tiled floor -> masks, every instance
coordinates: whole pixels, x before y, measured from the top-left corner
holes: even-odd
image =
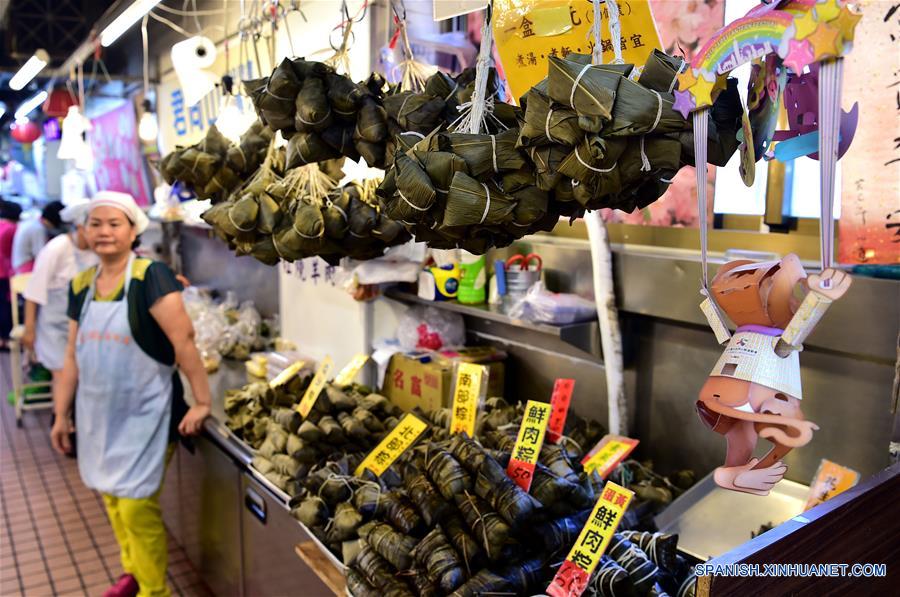
[[[29,597],[62,596],[100,596],[122,572],[118,557],[118,548],[100,496],[82,485],[75,460],[58,456],[49,444],[49,410],[26,413],[23,428],[16,427],[14,410],[6,402],[10,376],[8,353],[0,353],[0,520],[0,596],[25,595]],[[210,594],[191,566],[182,549],[170,540],[168,580],[173,595],[206,597]]]

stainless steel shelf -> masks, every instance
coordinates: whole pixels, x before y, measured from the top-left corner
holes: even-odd
[[[460,314],[466,317],[472,317],[502,324],[552,337],[557,339],[597,358],[601,358],[599,326],[596,321],[591,321],[562,325],[535,323],[510,317],[500,307],[486,304],[478,305],[461,304],[455,300],[447,301],[432,301],[424,299],[415,294],[394,288],[385,291],[385,296],[394,300],[409,304],[425,305]]]

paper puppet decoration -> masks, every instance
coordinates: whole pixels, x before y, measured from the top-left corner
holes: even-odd
[[[724,264],[710,286],[707,259],[707,168],[696,168],[700,228],[703,311],[725,350],[700,394],[696,409],[704,423],[727,438],[726,464],[715,471],[715,482],[724,488],[765,496],[787,471],[780,459],[792,449],[809,443],[816,426],[802,418],[798,351],[831,302],[843,296],[851,282],[847,275],[832,268],[834,229],[833,215],[834,177],[840,142],[848,145],[855,127],[856,109],[842,119],[840,105],[843,54],[849,51],[860,16],[838,0],[781,0],[759,5],[742,18],[725,27],[705,45],[679,77],[674,108],[693,119],[696,164],[707,163],[708,113],[729,72],[741,65],[753,61],[756,67],[749,94],[757,128],[745,141],[748,147],[767,148],[783,85],[788,98],[792,129],[805,138],[792,149],[798,156],[817,151],[820,164],[820,237],[821,273],[807,278],[798,258],[792,254],[777,262],[761,263],[741,261]],[[762,459],[752,458],[759,436],[774,444]],[[817,110],[812,110],[810,96],[815,85],[818,102]],[[812,134],[816,143],[807,151],[797,152],[809,139]],[[725,315],[738,327],[733,335],[728,331]],[[795,297],[800,289],[808,292],[800,304]]]
[[[803,446],[810,441],[817,425],[804,419],[800,406],[802,398],[799,357],[803,342],[832,302],[842,297],[851,284],[851,277],[837,270],[828,269],[817,275],[807,276],[797,256],[790,253],[780,261],[757,263],[745,260],[732,261],[722,266],[711,282],[711,295],[717,305],[737,327],[701,391],[696,407],[701,420],[711,429],[725,436],[727,444],[726,464],[716,469],[714,479],[721,487],[764,496],[779,481],[787,470],[781,460],[791,449]],[[773,447],[760,459],[752,458],[758,437],[770,441]],[[805,292],[807,296],[800,302],[796,296]]]

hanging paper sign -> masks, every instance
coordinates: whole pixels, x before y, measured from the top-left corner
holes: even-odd
[[[585,471],[590,474],[596,470],[600,477],[605,479],[635,448],[639,444],[639,440],[618,435],[606,434],[598,443],[582,460]]]
[[[537,461],[544,441],[551,410],[550,404],[529,400],[526,405],[524,417],[512,453],[507,470],[508,476],[525,491],[529,491]]]
[[[366,468],[379,477],[388,469],[399,456],[415,443],[427,427],[426,423],[411,413],[407,413],[396,426],[366,457],[355,470],[355,476],[362,476]]]
[[[849,51],[850,44],[853,40],[855,28],[861,16],[837,0],[822,0],[814,3],[790,3],[790,10],[777,10],[778,2],[759,6],[750,10],[747,15],[730,23],[709,40],[693,58],[689,67],[678,76],[675,107],[687,118],[688,113],[711,106],[718,92],[724,89],[722,79],[739,66],[753,61],[764,60],[769,54],[777,54],[794,73],[802,73],[805,67],[828,58],[838,57]]]
[[[338,386],[347,386],[353,383],[356,376],[369,359],[369,356],[365,354],[359,353],[341,370],[334,380],[334,384]]]
[[[451,414],[450,431],[451,435],[464,432],[470,437],[474,437],[477,414],[479,406],[483,397],[482,393],[487,386],[485,379],[488,373],[485,367],[471,363],[458,363],[453,395],[453,402]]]
[[[808,510],[821,503],[851,488],[857,484],[861,475],[856,471],[833,462],[822,458],[814,479],[810,486],[804,511]]]
[[[488,5],[488,0],[433,0],[433,9],[434,21],[438,21],[467,14],[479,10],[483,9]]]
[[[304,419],[308,416],[325,385],[332,368],[333,368],[333,361],[330,356],[326,356],[321,363],[304,395],[296,409]]]
[[[566,558],[545,592],[552,597],[578,597],[584,592],[592,574],[597,567],[613,536],[633,496],[633,492],[614,483],[607,481],[588,519]]]
[[[721,345],[725,344],[730,340],[731,336],[723,317],[718,309],[707,295],[701,303],[700,307],[716,337],[717,342]]]
[[[288,383],[292,379],[305,367],[306,361],[300,360],[295,362],[283,370],[273,379],[269,382],[270,388],[275,389]]]
[[[549,57],[565,57],[570,53],[591,54],[594,42],[590,35],[593,21],[593,4],[582,0],[495,0],[493,6],[493,25],[494,37],[513,98],[517,100],[532,87],[547,76]],[[619,3],[620,10],[621,38],[615,41],[621,45],[623,61],[642,66],[654,49],[662,48],[648,0],[631,0]],[[608,11],[605,3],[601,8],[603,21],[601,37],[604,63],[612,62],[615,56],[608,28]]]
[[[575,381],[572,379],[560,378],[555,381],[553,391],[551,398],[551,412],[547,432],[547,438],[553,443],[557,443],[562,435],[568,411],[570,405]]]

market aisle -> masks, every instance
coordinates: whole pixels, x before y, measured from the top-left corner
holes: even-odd
[[[82,485],[75,460],[61,457],[54,453],[49,443],[49,410],[26,414],[23,429],[16,429],[14,409],[5,401],[10,385],[9,359],[7,353],[0,353],[0,395],[3,399],[0,408],[0,541],[0,596],[23,595],[31,597],[82,595],[97,597],[121,574],[117,546],[100,496]],[[183,550],[170,540],[169,585],[173,595],[206,597],[209,593],[189,563]]]

